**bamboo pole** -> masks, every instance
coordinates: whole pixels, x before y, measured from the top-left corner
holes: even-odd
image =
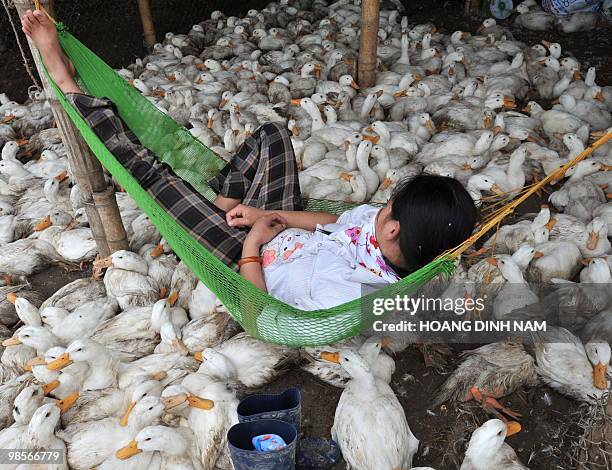
[[[102,167],[97,159],[91,153],[88,147],[62,108],[52,88],[49,83],[35,46],[28,38],[28,43],[42,83],[51,106],[55,121],[67,151],[70,166],[72,173],[85,201],[85,208],[93,236],[97,244],[100,255],[105,257],[117,250],[128,248],[128,242],[114,194],[107,186]],[[28,10],[34,10],[34,2],[30,0],[13,0],[20,17]],[[48,0],[40,1],[48,12],[52,11],[52,2]],[[96,203],[104,209],[100,212],[97,208]]]
[[[379,22],[379,14],[380,0],[363,0],[362,5],[361,20],[360,45],[358,63],[358,81],[361,88],[372,87],[375,83],[375,71],[377,60],[377,50]]]
[[[464,0],[464,16],[477,17],[481,16],[482,12],[482,0]]]
[[[138,6],[140,14],[145,40],[151,48],[156,42],[156,34],[153,21],[149,0],[138,0]]]

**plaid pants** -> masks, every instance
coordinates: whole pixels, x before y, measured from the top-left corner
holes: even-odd
[[[228,265],[234,265],[241,256],[243,242],[249,230],[231,227],[226,223],[225,212],[206,199],[189,184],[177,176],[169,166],[157,160],[154,154],[142,145],[134,134],[121,120],[113,103],[107,99],[73,93],[66,95],[95,133],[119,161],[139,182],[158,203],[163,207],[195,238],[213,254]],[[271,123],[262,126],[247,138],[229,164],[214,178],[209,183],[213,189],[223,196],[238,199],[244,204],[270,210],[302,210],[301,199],[295,158],[290,138],[286,129],[279,124]]]

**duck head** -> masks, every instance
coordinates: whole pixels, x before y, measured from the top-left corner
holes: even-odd
[[[50,441],[54,434],[55,429],[60,420],[60,409],[53,403],[49,403],[41,406],[35,411],[28,426],[28,433],[32,438],[33,441],[42,443]]]
[[[30,385],[21,391],[14,400],[12,413],[16,424],[25,425],[29,423],[34,413],[43,403],[45,396],[40,386],[34,385]]]
[[[162,413],[164,408],[160,398],[162,391],[162,387],[161,383],[155,380],[145,380],[145,381],[137,385],[134,389],[131,395],[131,400],[125,412],[120,419],[120,426],[124,427],[128,425],[130,415],[135,408],[137,414],[145,414],[153,416],[158,413]],[[155,399],[147,401],[140,407],[136,408],[140,401],[150,397]]]
[[[504,443],[506,436],[517,432],[517,427],[518,423],[514,422],[506,424],[502,421],[498,419],[493,419],[488,421],[474,431],[472,435],[466,451],[466,458],[470,458],[476,468],[486,468],[492,462],[496,461],[496,457]]]
[[[3,341],[2,345],[6,347],[19,345],[22,344],[35,349],[39,352],[43,352],[59,343],[58,338],[46,328],[42,326],[23,326],[15,332],[14,336]]]
[[[135,253],[125,250],[120,250],[113,253],[111,256],[94,262],[94,266],[98,268],[112,268],[135,272],[145,276],[148,275],[148,264],[143,258]]]
[[[166,410],[171,410],[173,414],[182,410],[186,410],[188,408],[196,408],[202,410],[208,411],[214,408],[215,405],[214,401],[194,395],[188,389],[181,385],[174,385],[166,388],[162,393],[163,404]]]
[[[90,339],[78,339],[69,344],[65,351],[61,356],[47,364],[47,368],[50,370],[59,370],[75,362],[94,362],[98,359],[109,354],[106,348],[102,345]]]
[[[477,30],[477,33],[480,33],[491,27],[495,26],[497,24],[495,19],[491,18],[486,18],[488,19],[485,19]]]
[[[360,380],[372,378],[372,375],[369,367],[365,360],[358,353],[351,350],[341,350],[340,352],[331,354],[321,354],[321,359],[339,364],[349,375],[353,379]]]
[[[40,311],[40,315],[42,322],[52,328],[59,324],[64,318],[70,314],[69,310],[62,308],[49,306]]]
[[[238,372],[235,365],[231,359],[222,353],[212,348],[207,348],[202,351],[194,354],[195,359],[202,362],[198,371],[198,372],[216,379],[231,379],[236,377]]]
[[[26,299],[22,297],[18,297],[14,298],[8,296],[11,294],[7,295],[7,301],[14,303],[16,312],[21,321],[26,325],[38,326],[42,326],[42,322],[39,310],[31,303]]]
[[[142,452],[153,452],[157,451],[171,455],[181,455],[187,452],[188,444],[187,440],[177,431],[169,427],[158,425],[154,426],[148,426],[141,430],[129,444],[116,451],[115,456],[121,460],[126,460]]]
[[[530,262],[534,259],[538,259],[542,257],[543,253],[537,250],[532,246],[527,244],[523,244],[512,255],[513,261],[518,265],[520,269],[526,269]]]
[[[610,248],[610,244],[608,240],[608,224],[602,217],[594,217],[589,223],[586,228],[587,232],[585,235],[587,239],[586,244],[586,248],[592,251],[597,250],[600,243],[604,242],[607,246],[602,249],[602,251],[607,252]]]
[[[189,353],[189,351],[183,342],[181,338],[181,330],[176,326],[170,322],[166,322],[161,326],[160,331],[160,336],[163,343],[170,345],[178,352],[183,356],[187,356]]]
[[[585,344],[585,351],[587,356],[593,367],[593,385],[599,389],[604,390],[608,388],[609,384],[607,377],[608,368],[611,357],[611,351],[610,344],[604,341],[598,342],[593,341]]]

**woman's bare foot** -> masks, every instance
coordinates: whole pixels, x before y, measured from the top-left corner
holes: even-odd
[[[72,92],[77,93],[83,93],[74,80],[75,71],[73,66],[67,57],[63,54],[57,38],[57,34],[55,26],[44,13],[38,10],[33,11],[27,10],[22,19],[22,30],[34,43],[39,51],[44,64],[49,74],[63,92],[66,93]]]

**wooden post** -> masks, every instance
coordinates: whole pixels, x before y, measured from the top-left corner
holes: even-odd
[[[102,167],[96,157],[92,155],[87,145],[62,108],[53,90],[48,81],[34,44],[28,38],[28,42],[36,66],[54,115],[55,121],[67,151],[71,171],[80,189],[85,202],[85,207],[92,233],[97,244],[100,255],[106,257],[114,251],[128,248],[127,236],[121,219],[114,192],[107,186]],[[13,0],[20,17],[29,9],[34,11],[34,2],[30,0]],[[40,2],[48,11],[52,11],[52,2],[45,0]],[[103,209],[98,211],[97,204]]]
[[[471,17],[480,17],[482,14],[482,0],[464,0],[464,15]]]
[[[145,40],[151,48],[156,42],[156,34],[152,17],[150,5],[150,0],[138,0],[138,6],[140,14]]]
[[[377,60],[377,52],[379,21],[379,12],[380,0],[362,0],[362,6],[360,40],[360,45],[358,63],[358,81],[361,88],[372,87],[375,83],[375,71]]]

